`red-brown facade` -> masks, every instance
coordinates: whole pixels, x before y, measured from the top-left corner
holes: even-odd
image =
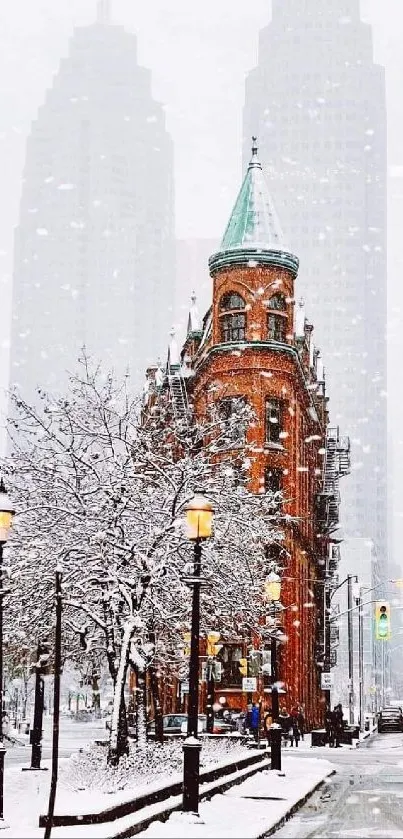
[[[180,362],[166,375],[183,379],[196,419],[206,416],[212,402],[242,398],[253,410],[256,419],[247,429],[246,448],[250,492],[282,491],[284,513],[292,517],[280,556],[268,556],[268,573],[274,560],[282,569],[282,622],[287,640],[279,649],[279,676],[284,685],[284,703],[289,711],[297,704],[303,704],[308,725],[319,725],[323,719],[324,694],[321,689],[320,674],[325,665],[323,636],[325,577],[331,572],[328,562],[330,525],[337,523],[338,503],[338,468],[328,483],[325,464],[330,465],[328,454],[328,417],[323,370],[318,351],[313,346],[313,328],[294,298],[299,259],[281,246],[279,229],[254,146],[251,162],[236,203],[220,249],[209,261],[213,286],[212,307],[200,324],[193,305]],[[242,692],[242,675],[232,666],[232,675],[216,685],[215,698],[230,707],[245,708],[248,696]],[[259,648],[259,626],[253,638],[240,637],[238,645],[225,645],[219,655],[224,665],[230,654],[251,658],[251,647]],[[258,668],[257,692],[252,699],[266,705],[270,703],[268,680]],[[205,693],[202,689],[200,708],[204,710]],[[329,504],[333,506],[333,520],[329,519]],[[336,432],[336,452],[340,441]]]

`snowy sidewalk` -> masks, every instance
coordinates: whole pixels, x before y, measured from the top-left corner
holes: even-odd
[[[256,839],[284,818],[297,804],[305,799],[334,769],[326,759],[306,758],[302,761],[287,754],[283,760],[284,777],[268,770],[259,771],[252,777],[222,794],[217,794],[208,802],[201,802],[200,807],[201,822],[192,825],[187,818],[179,813],[173,813],[167,822],[156,821],[138,835],[150,837],[199,837],[203,839],[210,837],[229,837],[233,839]],[[2,839],[43,839],[44,829],[38,827],[39,814],[47,811],[50,776],[50,772],[22,772],[20,767],[12,767],[5,774],[5,819],[8,827],[2,830]],[[140,812],[114,822],[73,828],[52,828],[53,839],[85,839],[108,838],[117,834],[120,829],[127,827],[140,816]],[[70,811],[75,812],[75,798],[79,809],[79,795],[71,794]],[[182,796],[178,797],[165,802],[180,804]],[[65,804],[66,791],[60,791]]]
[[[257,839],[278,825],[298,807],[335,770],[329,761],[314,758],[301,760],[287,755],[283,759],[284,777],[280,773],[264,770],[242,783],[233,787],[223,794],[216,795],[208,802],[200,803],[200,821],[181,813],[173,813],[165,823],[155,822],[137,836],[158,839],[225,839]]]

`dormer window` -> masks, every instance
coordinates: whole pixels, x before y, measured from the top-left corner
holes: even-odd
[[[246,323],[245,302],[241,296],[234,292],[229,292],[221,298],[219,309],[220,315],[220,322],[221,342],[241,341],[245,340],[246,334]]]
[[[285,342],[287,329],[286,301],[284,295],[280,294],[275,294],[270,299],[268,303],[267,327],[268,339],[280,342]]]

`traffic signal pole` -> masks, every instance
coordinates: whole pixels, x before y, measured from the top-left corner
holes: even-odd
[[[348,574],[348,663],[349,685],[349,721],[350,725],[354,724],[354,662],[353,639],[353,607],[352,584],[352,576]]]
[[[358,604],[358,636],[359,658],[359,719],[360,731],[364,732],[365,728],[364,721],[364,661],[363,638],[363,614],[362,589],[360,589],[360,594]]]

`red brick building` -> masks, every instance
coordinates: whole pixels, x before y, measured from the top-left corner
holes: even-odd
[[[254,144],[251,160],[219,250],[209,258],[209,268],[213,283],[212,305],[201,323],[193,299],[189,319],[187,337],[179,358],[173,341],[168,360],[167,374],[157,371],[157,385],[169,389],[177,413],[186,410],[186,399],[192,401],[196,417],[205,415],[210,401],[225,402],[226,410],[231,410],[231,400],[244,399],[253,409],[257,420],[247,431],[247,456],[251,492],[278,490],[283,493],[284,511],[297,520],[288,529],[283,549],[268,554],[268,573],[273,564],[280,569],[283,582],[281,600],[285,608],[281,619],[289,642],[281,646],[279,673],[285,689],[284,703],[289,708],[303,702],[309,724],[316,724],[321,720],[323,707],[320,673],[324,666],[323,609],[325,576],[336,571],[337,549],[331,546],[331,531],[337,526],[339,497],[338,480],[349,468],[348,441],[340,441],[337,429],[329,429],[323,365],[313,342],[313,327],[306,319],[302,302],[295,306],[294,293],[299,264],[298,258],[283,246],[281,231]],[[245,706],[247,695],[242,693],[242,678],[237,661],[250,653],[251,639],[239,638],[239,644],[225,645],[219,655],[222,676],[215,695],[233,707]],[[257,666],[258,689],[253,698],[266,702],[269,680],[261,675]],[[253,657],[249,656],[250,672]]]

